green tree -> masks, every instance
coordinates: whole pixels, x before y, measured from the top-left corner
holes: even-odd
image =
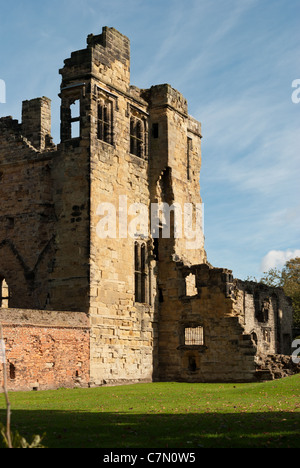
[[[292,299],[294,312],[294,327],[300,327],[300,257],[287,261],[283,269],[282,270],[276,269],[278,268],[270,269],[267,273],[266,271],[260,281],[261,282],[270,286],[282,287],[286,295]]]

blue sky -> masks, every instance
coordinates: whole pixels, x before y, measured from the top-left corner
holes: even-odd
[[[59,139],[59,97],[60,76],[57,71],[74,50],[85,48],[87,34],[99,34],[104,26],[114,27],[131,39],[131,83],[141,88],[146,88],[156,84],[169,83],[188,99],[190,114],[202,123],[203,136],[202,149],[201,194],[205,209],[205,234],[208,259],[214,266],[232,269],[234,276],[243,279],[249,276],[260,278],[263,270],[276,266],[280,267],[289,258],[300,254],[300,130],[300,105],[292,102],[292,82],[300,77],[300,27],[300,0],[109,0],[43,0],[16,0],[12,2],[1,2],[0,33],[1,46],[0,79],[6,82],[6,104],[0,104],[0,116],[11,115],[21,120],[21,101],[44,95],[52,99],[52,132],[56,143]]]

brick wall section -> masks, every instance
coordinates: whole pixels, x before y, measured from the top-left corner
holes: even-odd
[[[82,313],[54,312],[31,310],[9,309],[0,309],[0,320],[2,324],[6,350],[8,385],[9,391],[29,391],[34,389],[43,390],[54,389],[62,387],[71,388],[78,386],[87,387],[89,383],[89,332],[88,317]],[[0,382],[2,379],[2,365],[0,371]]]

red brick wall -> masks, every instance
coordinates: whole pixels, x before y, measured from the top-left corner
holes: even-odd
[[[2,324],[6,353],[8,390],[13,391],[26,391],[36,389],[40,390],[53,389],[61,387],[88,386],[89,382],[89,331],[88,320],[85,314],[19,310],[13,309],[0,309],[0,320]],[[2,366],[0,366],[0,376],[1,384],[3,379]],[[16,321],[7,324],[8,319]],[[3,316],[6,311],[6,317]]]

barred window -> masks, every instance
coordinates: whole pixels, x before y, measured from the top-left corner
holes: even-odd
[[[200,346],[204,344],[204,336],[203,327],[199,326],[198,327],[190,328],[185,328],[185,346],[191,346],[196,345]]]
[[[4,278],[0,279],[0,307],[4,308],[8,308],[9,306],[9,298],[10,294],[9,293],[9,289],[7,284]]]

